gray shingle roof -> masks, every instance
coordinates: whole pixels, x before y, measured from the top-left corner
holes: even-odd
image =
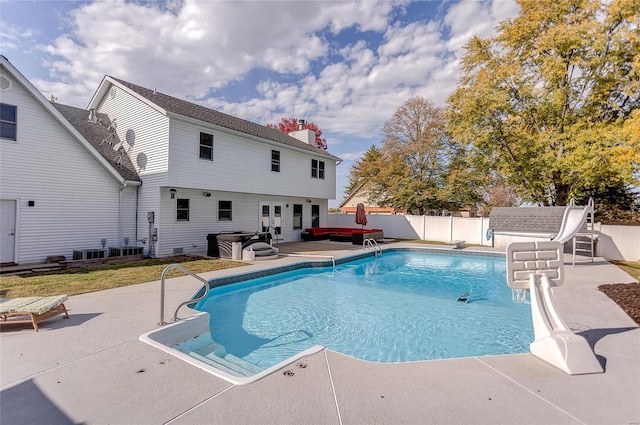
[[[283,144],[289,146],[306,150],[319,156],[326,157],[336,160],[340,160],[339,158],[315,146],[305,143],[278,130],[270,128],[217,111],[155,91],[109,76],[113,80],[124,86],[163,109],[169,112],[247,134]]]
[[[106,159],[108,163],[118,171],[125,180],[132,181],[141,181],[128,155],[121,155],[112,149],[112,146],[121,141],[116,134],[111,145],[102,142],[106,139],[110,138],[111,133],[107,128],[110,124],[109,117],[105,114],[97,114],[101,121],[104,125],[92,123],[88,121],[89,111],[87,110],[61,104],[57,103],[52,104],[86,140]]]
[[[564,205],[560,207],[493,207],[490,213],[490,220],[489,227],[495,231],[518,232],[532,232],[557,233],[562,225],[563,215],[566,208]]]

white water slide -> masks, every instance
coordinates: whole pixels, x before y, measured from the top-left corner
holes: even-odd
[[[587,220],[590,214],[594,212],[592,199],[587,206],[579,206],[571,205],[567,206],[563,216],[563,221],[558,235],[552,240],[562,243],[564,243],[570,240],[576,235],[578,234]]]
[[[564,281],[563,245],[556,241],[540,241],[536,242],[511,242],[506,249],[507,283],[516,294],[523,291],[529,291],[534,333],[534,340],[530,345],[531,353],[547,362],[571,375],[582,374],[602,373],[603,369],[587,340],[580,335],[574,334],[563,320],[554,303],[553,290],[557,289]],[[513,299],[523,303],[526,296],[515,295]]]
[[[575,206],[572,201],[570,205],[565,210],[561,227],[557,236],[552,240],[563,244],[569,241],[581,232],[585,224],[591,217],[591,226],[592,226],[594,210],[592,198],[590,200],[587,206]],[[573,249],[573,262],[575,265],[576,242],[574,238]],[[591,246],[592,262],[593,260],[593,246]],[[593,235],[591,238],[593,244]]]

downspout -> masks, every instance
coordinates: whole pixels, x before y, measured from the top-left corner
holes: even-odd
[[[122,204],[122,192],[127,186],[127,182],[123,181],[122,185],[119,190],[119,200],[118,223],[118,239],[117,246],[122,246],[121,244],[123,239],[122,234],[123,219]]]
[[[139,241],[138,236],[138,221],[139,201],[139,190],[140,186],[136,186],[136,201],[135,220],[135,234],[136,246],[138,242]]]

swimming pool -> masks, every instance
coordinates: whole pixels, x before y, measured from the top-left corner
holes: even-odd
[[[503,255],[498,257],[417,251],[395,250],[376,258],[371,256],[332,267],[299,269],[212,288],[207,298],[194,307],[206,313],[199,320],[198,329],[189,329],[188,337],[171,339],[170,346],[182,354],[178,357],[194,359],[233,376],[240,377],[260,375],[305,354],[326,348],[364,360],[379,362],[399,362],[528,352],[533,335],[529,305],[512,303],[511,292],[505,282],[505,261]],[[456,301],[465,292],[469,302]]]

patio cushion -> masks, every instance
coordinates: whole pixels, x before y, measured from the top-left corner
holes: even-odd
[[[9,298],[0,300],[0,314],[25,312],[34,314],[41,315],[62,304],[69,299],[67,295],[59,295],[61,296],[39,297]]]

